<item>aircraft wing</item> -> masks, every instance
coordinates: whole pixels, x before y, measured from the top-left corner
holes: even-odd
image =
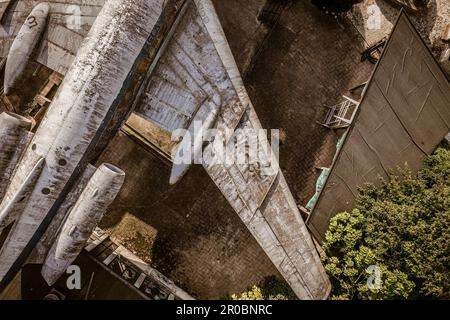
[[[171,133],[186,129],[178,150],[194,141],[194,153],[196,157],[201,150],[205,156],[202,162],[207,172],[300,299],[326,299],[330,290],[330,284],[313,242],[277,163],[273,158],[271,148],[258,148],[258,163],[237,163],[219,160],[217,156],[218,142],[205,145],[199,138],[196,124],[201,124],[201,129],[216,129],[226,146],[233,145],[238,129],[258,130],[262,128],[248,96],[214,8],[210,0],[187,0],[182,2],[180,11],[147,75],[134,103],[136,113]],[[105,0],[50,0],[49,21],[36,52],[36,60],[56,71],[65,74],[101,8]],[[0,1],[1,27],[0,39],[1,43],[0,56],[5,57],[15,37],[35,6],[42,1]],[[183,177],[191,164],[175,163],[170,181],[174,183]],[[238,145],[248,145],[254,142],[241,135]],[[238,152],[239,156],[247,157],[245,147]],[[269,171],[265,166],[266,162],[272,163]],[[266,136],[261,145],[266,145]]]
[[[211,110],[216,110],[225,106],[237,109],[237,113],[242,116],[244,109],[238,105],[240,101],[221,59],[202,22],[195,4],[185,4],[179,16],[178,24],[172,33],[168,35],[168,44],[151,75],[137,104],[136,113],[172,133],[179,129],[187,129],[194,120],[203,121]]]
[[[172,133],[180,129],[187,129],[190,138],[196,139],[195,122],[208,123],[204,128],[215,128],[227,146],[234,142],[236,130],[257,130],[262,128],[248,96],[217,16],[210,0],[187,1],[179,16],[177,24],[168,36],[166,47],[151,73],[138,101],[134,112]],[[217,144],[211,143],[205,147],[203,144],[203,164],[207,172],[272,261],[299,297],[303,299],[323,299],[328,296],[330,288],[329,281],[322,266],[314,244],[276,161],[273,157],[270,147],[257,149],[260,163],[236,163],[224,161],[215,156]],[[175,163],[170,182],[176,182],[186,171],[188,167]],[[241,136],[238,144],[247,145],[253,142]],[[273,163],[270,168],[264,167],[268,163]],[[179,144],[179,148],[183,147],[183,141]],[[193,140],[189,139],[187,143],[191,144]],[[245,150],[240,155],[245,157]]]
[[[89,31],[98,14],[104,5],[105,0],[49,0],[45,1],[37,0],[28,1],[22,0],[0,0],[0,57],[6,58],[15,38],[34,7],[41,2],[47,2],[50,6],[50,12],[46,28],[38,47],[34,54],[33,59],[46,66],[62,74],[66,73],[74,58],[81,43]]]

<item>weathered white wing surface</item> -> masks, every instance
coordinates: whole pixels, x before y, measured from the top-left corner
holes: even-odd
[[[0,206],[5,221],[15,221],[0,251],[0,288],[5,285],[23,264],[34,244],[42,235],[48,223],[54,218],[73,182],[86,166],[86,158],[116,112],[122,95],[133,87],[136,66],[143,64],[149,40],[161,15],[163,0],[143,0],[125,1],[109,0],[104,6],[77,54],[76,60],[71,65],[57,95],[49,107],[45,117],[22,155]],[[30,195],[25,199],[16,197],[24,188],[24,181],[28,181],[30,167],[36,168],[36,157],[45,159],[45,164]],[[19,206],[24,209],[16,210]]]
[[[73,60],[82,41],[89,31],[98,14],[104,5],[105,0],[49,0],[45,1],[37,0],[0,0],[0,57],[7,57],[10,48],[16,36],[30,13],[35,6],[42,2],[47,2],[50,6],[50,12],[46,30],[33,58],[37,61],[62,74],[65,74]]]
[[[232,83],[209,35],[205,28],[194,3],[190,0],[191,4],[186,5],[176,29],[172,35],[167,47],[152,74],[137,105],[136,112],[145,118],[150,120],[170,132],[188,127],[194,119],[202,121],[211,110],[218,109],[225,105],[234,108],[239,118],[243,113],[244,109],[241,105]],[[238,124],[234,123],[234,127]]]
[[[194,121],[205,121],[208,115],[217,111],[218,115],[214,125],[225,138],[226,144],[231,143],[235,129],[261,129],[261,125],[252,106],[212,4],[210,0],[190,0],[180,17],[177,26],[170,36],[170,40],[158,63],[155,67],[138,101],[136,113],[173,133],[177,129],[187,129],[192,135]],[[328,296],[330,285],[314,245],[285,180],[277,165],[275,171],[266,174],[262,164],[229,164],[214,157],[215,144],[209,144],[204,151],[204,166],[207,172],[275,265],[301,299],[322,299]],[[260,161],[272,159],[270,150],[258,150]],[[247,144],[252,142],[244,139],[237,144]]]
[[[194,122],[208,123],[208,127],[215,127],[223,135],[226,144],[231,144],[234,131],[238,128],[262,129],[243,85],[240,75],[210,0],[186,0],[177,19],[149,73],[145,83],[136,102],[136,112],[170,132],[180,129],[187,129],[191,134],[195,133]],[[270,173],[265,172],[262,163],[272,158],[269,149],[258,149],[260,162],[253,165],[221,162],[214,156],[215,144],[211,144],[205,148],[206,162],[203,166],[275,265],[301,299],[319,299],[326,298],[331,288],[312,240],[297,208],[283,175],[278,169]],[[65,75],[83,40],[103,5],[104,0],[58,0],[49,2],[51,6],[49,22],[40,45],[37,49],[35,60]],[[6,2],[1,0],[1,10],[5,9],[0,30],[0,56],[5,57],[12,42],[31,11],[40,1],[25,0]],[[252,142],[244,138],[238,143],[244,145]],[[186,172],[183,166],[178,172]],[[103,82],[103,89],[108,86]]]
[[[235,163],[231,165],[209,161],[205,166],[206,170],[250,231],[295,292],[300,299],[326,299],[331,289],[330,284],[311,237],[302,218],[287,184],[270,150],[258,147],[258,154],[259,164],[251,165]],[[247,106],[246,112],[239,122],[237,127],[245,129],[261,129],[262,127],[245,89],[237,67],[233,58],[217,16],[210,0],[196,0],[206,28],[211,37],[224,64],[243,105]],[[207,149],[205,155],[218,154]],[[272,167],[268,170],[264,167],[268,162]],[[252,141],[240,141],[251,145]],[[213,149],[215,144],[210,144],[208,148]],[[245,149],[239,148],[241,152]]]

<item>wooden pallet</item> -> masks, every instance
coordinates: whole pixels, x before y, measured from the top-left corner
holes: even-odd
[[[50,76],[47,81],[41,89],[34,99],[34,103],[37,107],[37,112],[33,116],[33,117],[38,125],[43,118],[49,106],[52,101],[50,95],[52,91],[57,90],[61,83],[63,78],[58,72],[53,72]]]
[[[55,87],[58,88],[62,81],[62,76],[58,73],[57,72],[53,72],[46,83],[42,88],[39,93],[35,98],[35,102],[42,107],[47,106],[51,103],[51,98],[50,100],[49,95]]]

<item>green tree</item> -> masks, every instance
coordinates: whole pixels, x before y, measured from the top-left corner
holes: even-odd
[[[263,279],[259,285],[255,285],[239,295],[235,294],[231,296],[232,300],[296,300],[297,298],[295,294],[289,286],[284,280],[281,280],[275,276],[270,276]]]
[[[415,177],[406,169],[402,169],[388,181],[382,182],[379,188],[369,184],[361,192],[356,209],[349,213],[338,214],[331,221],[324,245],[326,255],[322,257],[327,271],[333,281],[333,299],[416,299],[421,298],[450,299],[450,150],[438,149],[435,154],[425,159],[423,168]],[[366,283],[370,275],[366,270],[371,266],[377,266],[381,273],[381,287],[377,290],[371,290]]]
[[[244,292],[239,295],[232,295],[232,300],[264,300],[262,293],[260,288],[256,286],[251,287],[248,291]]]

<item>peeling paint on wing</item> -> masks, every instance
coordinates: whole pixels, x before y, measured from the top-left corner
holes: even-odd
[[[116,1],[112,0],[106,2],[64,80],[45,117],[20,163],[14,176],[12,184],[20,184],[28,173],[39,154],[45,156],[46,164],[27,205],[20,218],[11,231],[0,253],[0,280],[4,277],[29,242],[65,187],[103,123],[115,101],[128,84],[127,79],[133,67],[153,29],[161,13],[163,0]],[[8,193],[15,193],[14,188],[9,188]],[[0,211],[6,204],[1,203]]]
[[[40,175],[42,171],[43,167],[45,163],[44,158],[40,158],[30,172],[14,196],[10,199],[4,201],[5,205],[0,212],[0,233],[9,225],[13,222],[19,217],[26,205],[29,198],[35,187],[36,182]]]
[[[8,185],[19,158],[26,147],[24,144],[28,142],[29,134],[29,130],[31,130],[32,122],[28,119],[15,114],[5,112],[5,113],[0,114],[0,200],[2,200],[5,194]]]
[[[102,164],[94,174],[83,191],[70,213],[48,255],[42,269],[42,275],[49,285],[53,285],[73,262],[83,249],[87,241],[109,206],[115,198],[122,187],[125,177],[125,173],[120,169],[109,164]]]
[[[27,262],[30,264],[43,264],[48,254],[48,253],[61,230],[63,223],[66,221],[71,209],[72,209],[95,172],[97,168],[89,164],[81,175],[72,189],[59,209],[57,214],[54,218],[39,242],[34,249]]]
[[[189,0],[186,10],[181,19],[166,49],[156,67],[145,89],[145,93],[139,100],[136,112],[140,115],[162,127],[170,132],[180,129],[187,129],[194,120],[204,121],[211,112],[216,113],[218,109],[235,104],[238,95],[228,76],[227,71],[206,28],[203,23],[194,1]]]

